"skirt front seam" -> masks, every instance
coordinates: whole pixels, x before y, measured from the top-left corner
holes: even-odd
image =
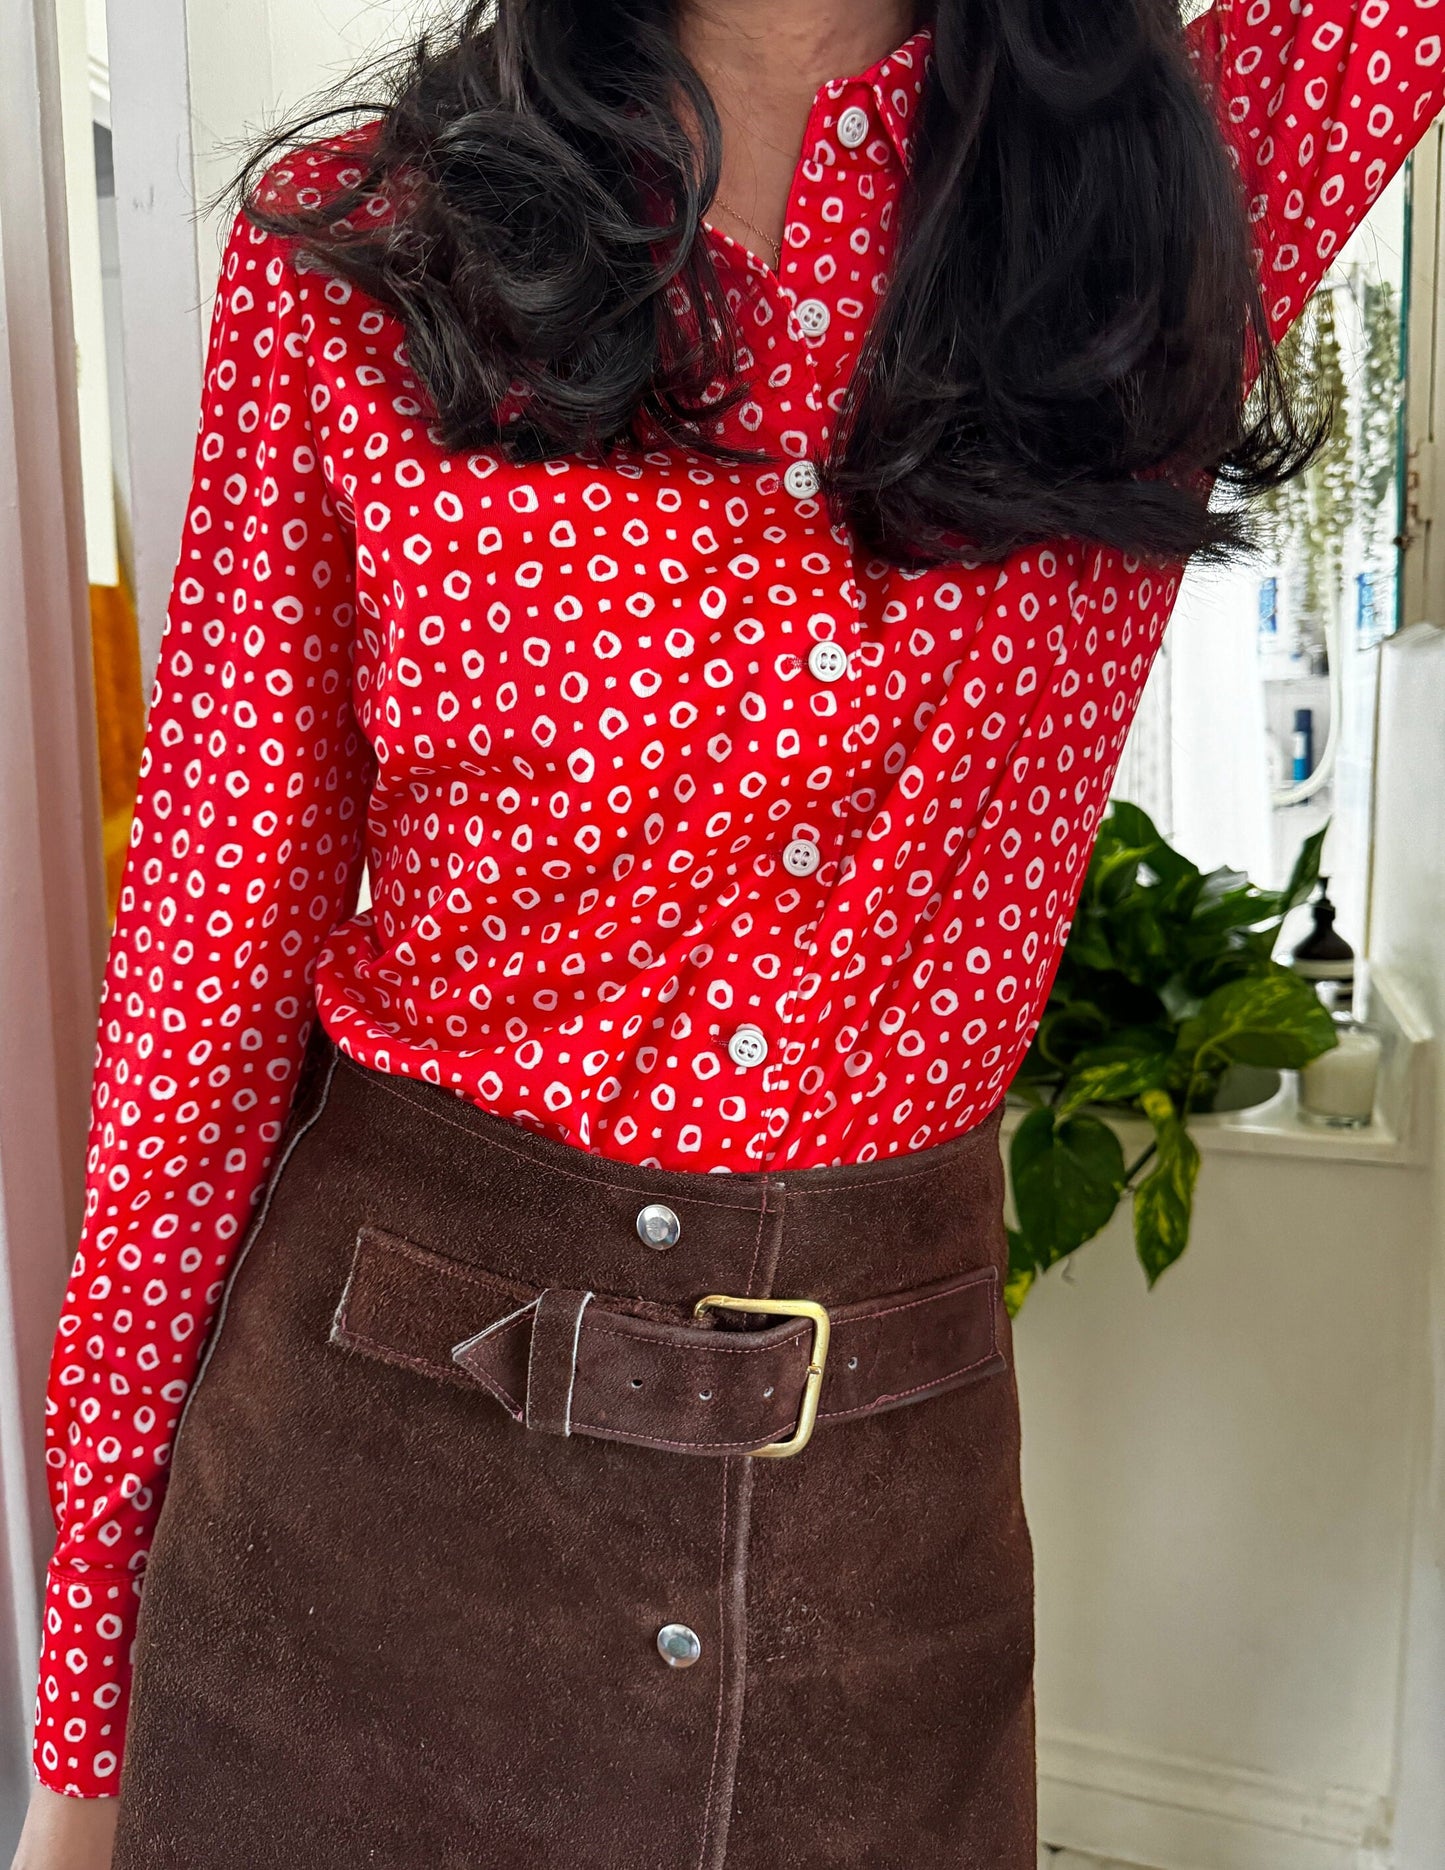
[[[720,1562],[718,1619],[720,1652],[717,1726],[704,1810],[698,1870],[724,1870],[746,1691],[747,1655],[747,1561],[753,1466],[748,1456],[725,1456]],[[728,1497],[735,1492],[737,1496],[729,1527]]]

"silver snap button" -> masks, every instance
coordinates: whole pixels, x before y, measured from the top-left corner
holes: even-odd
[[[664,1660],[673,1668],[689,1668],[699,1660],[701,1653],[701,1642],[695,1631],[686,1625],[673,1623],[663,1626],[657,1634],[657,1647]]]
[[[821,336],[827,331],[831,322],[831,313],[826,303],[816,298],[801,300],[796,309],[796,316],[800,328],[807,337]]]
[[[816,679],[825,682],[833,682],[842,678],[848,672],[848,654],[842,644],[832,640],[824,640],[814,644],[807,657],[807,665],[810,672]]]
[[[802,877],[809,876],[818,869],[821,861],[821,852],[816,842],[805,839],[797,839],[790,842],[783,851],[783,864],[791,875]]]
[[[637,1232],[645,1245],[660,1250],[675,1247],[680,1237],[680,1220],[674,1210],[662,1203],[652,1203],[642,1208],[636,1219]]]
[[[817,495],[821,486],[821,476],[815,464],[809,460],[800,460],[792,463],[785,472],[783,477],[784,485],[788,493],[799,500],[808,499]]]
[[[749,1067],[762,1063],[768,1055],[768,1041],[760,1028],[752,1024],[743,1024],[733,1034],[727,1043],[727,1052],[732,1061],[740,1066]]]
[[[844,147],[851,150],[860,147],[868,136],[870,124],[867,112],[861,107],[853,106],[843,111],[838,121],[838,137]]]

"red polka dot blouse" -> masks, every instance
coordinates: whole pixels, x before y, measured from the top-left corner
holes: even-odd
[[[173,1434],[232,1260],[271,1164],[313,1014],[357,1061],[430,1081],[580,1148],[640,1163],[711,1172],[846,1163],[931,1147],[976,1125],[1001,1098],[1041,1014],[1121,749],[1183,572],[1064,541],[996,562],[907,574],[864,556],[818,500],[816,471],[888,270],[929,47],[923,33],[873,69],[818,92],[796,172],[779,270],[711,230],[744,343],[751,396],[725,419],[774,465],[733,467],[671,451],[517,468],[490,453],[447,455],[434,440],[392,316],[244,221],[232,229],[214,316],[193,490],[163,643],[100,1020],[85,1224],[53,1350],[45,1446],[59,1539],[49,1571],[33,1762],[45,1785],[84,1797],[117,1792],[138,1592]],[[1190,35],[1247,184],[1274,331],[1282,331],[1445,98],[1438,10],[1427,0],[1219,0]],[[278,179],[304,190],[308,158]]]

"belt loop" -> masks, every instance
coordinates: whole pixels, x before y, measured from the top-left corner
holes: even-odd
[[[583,1316],[594,1293],[550,1288],[538,1300],[533,1319],[528,1364],[524,1419],[526,1427],[565,1436],[571,1435],[571,1406],[576,1378],[578,1349]]]

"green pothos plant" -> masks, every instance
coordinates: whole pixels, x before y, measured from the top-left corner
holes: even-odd
[[[1327,826],[1306,841],[1284,890],[1263,891],[1237,870],[1204,872],[1167,844],[1142,809],[1116,800],[1103,822],[1042,1022],[1010,1091],[1030,1107],[1011,1137],[1009,1167],[1016,1224],[1010,1227],[1009,1305],[1015,1313],[1037,1277],[1066,1258],[1105,1226],[1126,1194],[1131,1196],[1136,1250],[1151,1287],[1187,1246],[1200,1157],[1188,1130],[1191,1114],[1210,1110],[1231,1064],[1298,1069],[1337,1043],[1332,1019],[1311,985],[1272,957],[1283,921],[1315,888]],[[1110,1114],[1145,1120],[1153,1137],[1131,1163]]]

